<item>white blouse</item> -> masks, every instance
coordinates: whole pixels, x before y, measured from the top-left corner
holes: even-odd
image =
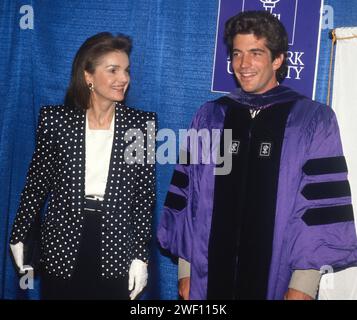
[[[86,126],[85,151],[86,155],[85,164],[85,196],[91,196],[103,201],[104,197],[107,182],[111,153],[113,141],[115,114],[114,115],[111,122],[110,129],[105,130],[99,129],[90,129],[89,126],[88,116],[86,114]]]

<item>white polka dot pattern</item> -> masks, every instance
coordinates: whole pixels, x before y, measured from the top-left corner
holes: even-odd
[[[44,204],[45,200],[49,196],[48,208],[41,229],[41,260],[48,273],[53,274],[64,279],[70,278],[73,273],[80,244],[83,225],[83,201],[85,189],[85,113],[63,106],[49,106],[41,108],[37,133],[37,142],[13,227],[10,242],[25,241],[27,234]],[[141,129],[145,138],[142,146],[145,150],[145,159],[152,157],[154,146],[146,146],[147,142],[155,141],[155,129],[149,127],[147,132],[147,121],[156,121],[156,113],[141,111],[117,103],[113,144],[109,171],[103,205],[101,243],[101,263],[102,277],[113,278],[127,273],[132,260],[136,258],[148,262],[148,243],[151,237],[151,226],[152,210],[155,198],[155,164],[127,164],[124,159],[124,151],[129,142],[124,141],[124,133],[130,129]]]

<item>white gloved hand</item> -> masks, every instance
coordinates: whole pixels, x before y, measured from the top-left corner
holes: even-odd
[[[131,264],[129,271],[129,291],[133,291],[130,294],[130,300],[134,300],[138,294],[142,291],[147,284],[148,275],[147,268],[147,264],[141,260],[137,259],[134,259]]]
[[[10,244],[10,248],[14,258],[16,264],[19,269],[20,274],[24,274],[26,270],[27,271],[32,270],[33,272],[33,267],[26,265],[24,265],[24,244],[21,242],[19,242],[15,244]]]

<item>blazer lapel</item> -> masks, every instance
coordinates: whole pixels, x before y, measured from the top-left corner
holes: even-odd
[[[122,193],[122,191],[120,187],[123,177],[128,169],[123,157],[124,153],[125,146],[124,139],[125,130],[127,130],[127,122],[126,120],[127,116],[125,106],[117,103],[115,107],[115,117],[114,134],[110,162],[105,193],[104,198],[104,205],[106,210],[112,211],[116,209],[118,195]]]
[[[128,128],[128,122],[126,109],[124,105],[116,104],[115,109],[115,113],[114,134],[107,180],[103,205],[105,210],[114,211],[116,208],[117,200],[123,192],[122,188],[121,188],[123,176],[129,175],[130,166],[124,160],[124,152],[127,142],[124,141],[124,136],[125,132]],[[83,201],[85,194],[85,164],[86,151],[85,147],[86,125],[86,113],[77,113],[74,117],[73,142],[72,180],[73,198],[72,199],[74,212],[81,214]]]
[[[86,112],[79,112],[74,114],[73,121],[73,133],[72,140],[73,138],[72,146],[73,150],[72,155],[72,186],[72,190],[73,198],[72,196],[73,209],[73,213],[77,213],[81,214],[83,201],[85,194],[85,138],[86,116]]]

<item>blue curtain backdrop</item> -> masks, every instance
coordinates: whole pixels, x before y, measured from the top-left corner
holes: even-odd
[[[33,151],[37,116],[40,105],[61,104],[68,84],[72,59],[77,49],[86,38],[98,32],[105,31],[126,33],[133,38],[134,46],[131,58],[132,81],[127,101],[129,105],[158,112],[159,128],[170,128],[176,131],[188,126],[194,113],[203,102],[220,96],[210,92],[213,63],[218,0],[114,0],[110,1],[98,0],[75,1],[69,0],[56,1],[44,0],[1,0],[0,5],[0,179],[0,299],[39,299],[38,279],[33,290],[19,290],[17,278],[9,255],[8,242],[10,229],[18,204],[20,193],[23,187],[28,166]],[[154,237],[152,243],[152,254],[149,283],[144,299],[177,299],[177,266],[173,260],[160,252]],[[334,8],[334,27],[357,25],[357,0],[329,0],[324,2]],[[322,33],[316,99],[324,102],[326,98],[330,43],[327,28]],[[154,233],[173,169],[173,165],[157,165],[157,203],[154,218]],[[20,20],[24,15],[19,9],[25,5],[31,5],[34,13],[34,29],[21,29]]]

